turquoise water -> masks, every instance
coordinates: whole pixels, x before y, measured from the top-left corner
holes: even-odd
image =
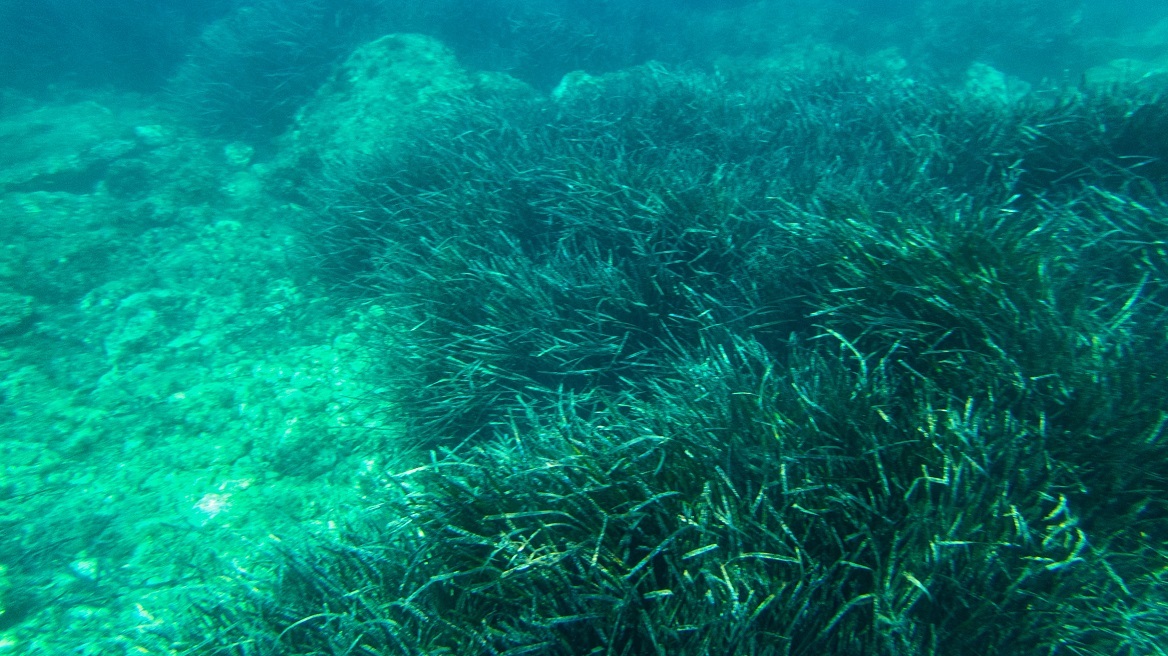
[[[858,1],[782,2],[295,0],[94,3],[9,0],[0,17],[0,654],[1163,654],[1167,618],[1168,400],[1168,12],[1156,3]]]

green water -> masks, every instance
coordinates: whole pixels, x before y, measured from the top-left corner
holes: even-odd
[[[1074,32],[1074,66],[1060,72],[1025,54],[939,54],[877,25],[840,37],[775,44],[750,19],[774,16],[768,3],[714,9],[707,25],[689,35],[707,61],[639,64],[594,49],[610,46],[574,22],[529,24],[585,43],[593,73],[536,74],[543,51],[496,43],[475,53],[417,34],[336,43],[307,89],[262,113],[268,123],[220,114],[239,106],[210,96],[184,100],[172,81],[196,84],[197,56],[161,91],[58,85],[38,93],[14,83],[0,113],[0,654],[621,653],[987,653],[1164,654],[1168,496],[1165,303],[1168,302],[1168,29],[1111,16],[1108,26]],[[213,27],[201,48],[250,17]],[[743,51],[728,57],[722,36],[738,33]]]

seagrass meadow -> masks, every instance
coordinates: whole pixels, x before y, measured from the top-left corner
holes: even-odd
[[[568,90],[556,100],[498,97],[444,104],[405,147],[330,166],[316,189],[319,259],[331,276],[384,307],[387,395],[407,419],[412,463],[375,495],[379,504],[331,538],[282,546],[279,575],[265,583],[241,580],[237,594],[204,607],[219,637],[204,653],[390,654],[1163,654],[1166,605],[1166,282],[1168,222],[1162,161],[1168,106],[1159,95],[1053,92],[1006,104],[883,72],[842,68],[713,76],[648,65]]]
[[[19,41],[0,47],[0,64],[19,71],[0,85],[0,654],[96,656],[1166,656],[1168,640],[1168,11],[1034,0],[772,2],[501,0],[273,0],[204,2],[195,9],[135,0],[95,24],[72,23],[88,39],[33,57],[54,16],[75,16],[69,0],[0,7],[0,26],[19,26]],[[146,31],[153,61],[137,60],[134,30]]]

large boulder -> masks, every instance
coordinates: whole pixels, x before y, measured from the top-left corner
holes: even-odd
[[[443,102],[498,93],[533,93],[526,85],[504,74],[466,71],[460,64],[452,51],[436,39],[416,34],[390,34],[359,47],[337,69],[309,102],[298,112],[293,126],[282,139],[285,160],[290,164],[303,164],[309,156],[326,160],[366,155],[388,147],[410,136],[428,112],[440,111]]]

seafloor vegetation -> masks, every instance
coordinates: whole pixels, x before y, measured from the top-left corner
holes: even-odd
[[[172,71],[149,95],[68,85],[35,95],[18,75],[0,105],[0,458],[0,654],[385,654],[1164,655],[1168,621],[1168,105],[1163,39],[1101,9],[1093,26],[1062,3],[838,3],[836,22],[798,3],[780,26],[727,33],[778,18],[776,3],[692,2],[684,14],[657,3],[486,2],[475,6],[481,31],[467,28],[463,3],[262,1],[231,8],[208,4],[204,29],[166,32]],[[143,72],[108,59],[103,85]],[[49,64],[78,56],[66,47]],[[0,49],[7,63],[28,55]]]
[[[495,98],[445,103],[404,144],[366,159],[332,164],[314,200],[324,269],[384,309],[386,398],[406,419],[404,471],[373,497],[380,503],[334,537],[284,546],[285,561],[276,580],[239,577],[239,594],[205,603],[225,653],[436,653],[893,654],[1154,653],[1166,620],[1162,574],[1166,552],[1165,316],[1168,221],[1161,159],[1168,107],[1157,95],[1059,92],[1005,103],[874,70],[743,71],[714,77],[648,66],[563,87],[555,100]]]

